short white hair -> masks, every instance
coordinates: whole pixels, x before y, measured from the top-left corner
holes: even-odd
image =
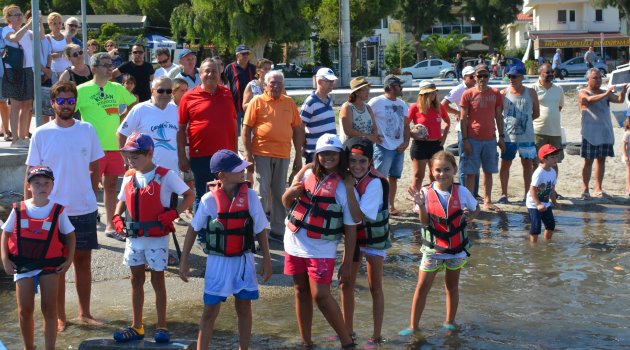
[[[281,71],[273,70],[272,70],[265,75],[265,83],[269,83],[272,77],[280,77],[281,80],[284,81],[284,76],[282,72]]]
[[[69,24],[70,23],[75,22],[80,25],[81,23],[78,18],[74,17],[69,17],[65,22],[65,24]]]
[[[172,84],[172,80],[169,77],[165,76],[159,76],[152,81],[151,86],[152,89],[156,89],[162,82],[167,82]]]

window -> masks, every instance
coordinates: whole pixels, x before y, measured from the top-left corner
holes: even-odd
[[[567,18],[566,14],[566,10],[558,10],[558,23],[566,23]]]
[[[419,62],[416,66],[416,68],[426,68],[428,66],[428,62],[430,61],[421,61],[423,62]]]
[[[381,20],[381,28],[388,28],[388,20],[389,19],[385,18]]]
[[[569,10],[569,22],[575,22],[575,10]]]
[[[437,60],[431,60],[430,62],[431,64],[429,65],[434,66],[441,66],[442,62],[441,64],[441,61]]]
[[[595,20],[596,22],[600,22],[603,21],[603,10],[601,9],[596,9],[595,12]]]

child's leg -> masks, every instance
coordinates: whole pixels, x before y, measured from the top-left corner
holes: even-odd
[[[372,339],[378,339],[381,335],[384,311],[384,295],[382,286],[383,266],[384,257],[380,256],[366,256],[368,277],[369,286],[372,298],[372,303],[373,323],[374,321]]]
[[[313,310],[312,296],[311,295],[308,276],[306,272],[293,276],[294,289],[295,297],[295,310],[301,339],[306,344],[312,344],[311,333]]]
[[[235,298],[235,307],[238,319],[239,341],[240,346],[240,350],[245,350],[249,349],[251,336],[252,326],[252,317],[251,300],[247,299]]]
[[[57,332],[63,332],[66,327],[67,318],[65,310],[65,294],[66,290],[65,285],[65,279],[66,273],[58,275],[59,281],[58,283],[56,300],[57,306]]]
[[[141,329],[143,326],[142,315],[144,300],[145,267],[144,265],[140,265],[136,266],[130,266],[131,271],[132,303],[132,327],[136,329]]]
[[[628,195],[630,195],[630,162],[626,162],[626,190]]]
[[[361,264],[363,254],[359,253],[358,256],[358,261],[354,262],[352,266],[352,273],[351,278],[347,281],[340,283],[342,291],[341,297],[343,317],[346,327],[351,335],[353,331],[353,318],[355,306],[355,290],[356,280],[357,274]],[[359,250],[359,247],[355,248]]]
[[[421,316],[426,304],[426,300],[434,279],[436,275],[438,270],[437,269],[433,271],[419,271],[418,280],[416,288],[413,299],[412,306],[410,322],[410,329],[418,329]]]
[[[460,269],[455,270],[451,270],[447,268],[445,274],[446,305],[446,316],[445,323],[450,324],[454,323],[458,307],[459,299],[459,292],[458,288],[460,272]]]
[[[167,301],[167,297],[165,283],[164,271],[151,271],[151,283],[155,292],[156,298],[157,323],[156,328],[167,329],[166,315]]]
[[[79,249],[76,250],[73,263],[75,271],[75,284],[79,301],[79,321],[94,325],[103,325],[91,315],[90,303],[91,297],[91,285],[92,281],[91,264],[91,249]]]
[[[553,210],[550,206],[545,212],[541,213],[541,219],[545,226],[544,237],[545,240],[549,240],[552,238],[553,232],[555,229],[555,218],[553,214]]]
[[[527,208],[530,219],[531,224],[530,227],[530,243],[535,243],[537,242],[538,234],[539,236],[541,232],[541,228],[542,214],[537,209]]]
[[[18,311],[20,330],[23,338],[25,350],[31,350],[35,348],[34,343],[34,318],[33,320],[35,289],[34,278],[23,278],[16,281],[16,295]]]
[[[213,336],[213,330],[215,321],[219,313],[220,309],[220,303],[213,305],[204,305],[204,309],[199,325],[199,330],[197,342],[197,350],[207,350]]]
[[[45,345],[46,350],[54,350],[57,336],[57,293],[59,280],[59,276],[55,273],[51,274],[39,275],[39,280],[41,296],[41,308],[43,316]]]
[[[337,302],[330,293],[330,284],[324,283],[318,283],[311,278],[310,279],[311,295],[325,318],[337,334],[340,340],[342,345],[353,343],[353,341],[348,330],[345,325],[342,313]]]

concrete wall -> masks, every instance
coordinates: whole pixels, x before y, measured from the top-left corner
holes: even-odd
[[[27,149],[2,148],[4,149],[0,149],[0,192],[5,192],[9,191],[21,193],[23,192],[23,187],[25,172],[25,164],[27,153]]]

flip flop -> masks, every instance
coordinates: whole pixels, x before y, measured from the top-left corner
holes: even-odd
[[[580,198],[584,200],[588,200],[592,198],[591,197],[589,193],[587,192],[583,192],[580,197]]]
[[[405,328],[405,329],[400,330],[398,334],[402,336],[409,336],[413,334],[414,332],[414,330],[409,328]]]
[[[483,205],[484,209],[488,210],[489,211],[496,212],[500,212],[504,211],[500,208],[491,203],[489,204],[485,204]]]
[[[458,328],[457,327],[454,323],[443,323],[442,327],[446,330],[450,331],[454,331]]]
[[[601,191],[603,192],[595,192],[593,193],[593,197],[600,198],[609,198],[611,197],[608,193]]]
[[[119,234],[115,231],[108,231],[110,232],[105,232],[105,235],[110,238],[114,239],[121,242],[125,242],[127,238]]]
[[[498,201],[499,204],[509,204],[508,198],[506,196],[502,196]]]

